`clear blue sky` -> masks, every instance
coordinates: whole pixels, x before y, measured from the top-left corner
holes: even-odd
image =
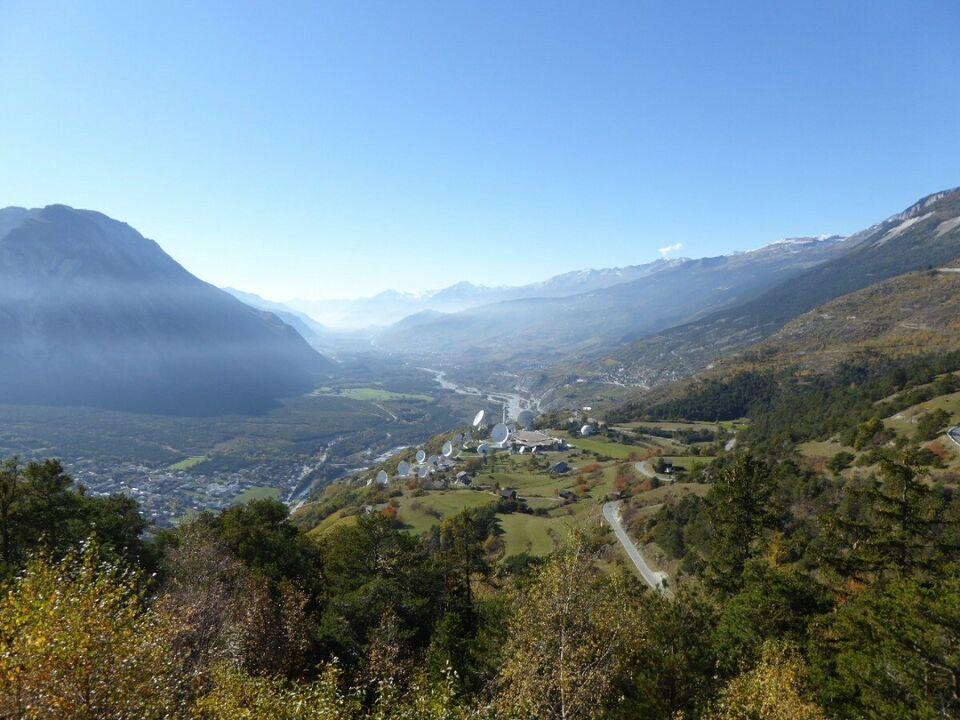
[[[359,296],[389,287],[424,290],[464,279],[490,284],[524,282],[571,269],[639,263],[658,257],[658,248],[682,243],[685,256],[701,256],[755,247],[784,236],[855,231],[938,189],[960,183],[960,2],[719,3],[473,2],[59,2],[0,0],[0,206],[60,203],[100,210],[135,226],[203,278],[279,298]]]

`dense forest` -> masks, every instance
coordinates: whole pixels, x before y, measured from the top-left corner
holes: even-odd
[[[650,527],[663,547],[684,558],[690,576],[668,597],[645,590],[630,573],[596,562],[611,539],[603,529],[578,537],[546,559],[520,555],[501,561],[493,550],[499,524],[492,508],[468,509],[416,538],[378,511],[362,515],[315,541],[288,521],[286,506],[265,499],[198,518],[144,540],[145,524],[130,499],[88,497],[54,461],[22,465],[8,460],[0,472],[0,529],[3,593],[0,602],[0,716],[15,718],[850,718],[947,718],[960,714],[960,576],[957,571],[960,503],[953,493],[924,481],[926,457],[912,448],[882,445],[876,473],[856,487],[756,453],[731,453],[710,465],[711,491],[662,509]]]

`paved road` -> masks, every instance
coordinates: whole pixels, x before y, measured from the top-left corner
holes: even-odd
[[[950,428],[947,432],[948,437],[956,444],[960,447],[960,426],[955,426]]]
[[[644,476],[650,478],[656,478],[663,482],[674,482],[674,477],[670,475],[660,473],[656,473],[649,461],[643,461],[635,463],[635,469]]]
[[[652,588],[662,593],[664,589],[660,574],[650,568],[634,543],[628,535],[620,522],[618,501],[611,501],[604,504],[603,509],[603,516],[613,529],[617,537],[646,583]]]

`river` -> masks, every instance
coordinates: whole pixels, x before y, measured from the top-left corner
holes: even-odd
[[[419,367],[418,369],[434,375],[434,379],[443,389],[462,394],[483,398],[493,403],[498,403],[505,407],[507,419],[515,420],[522,409],[537,409],[539,402],[515,393],[495,391],[484,391],[474,387],[460,385],[448,379],[445,372],[434,369]]]

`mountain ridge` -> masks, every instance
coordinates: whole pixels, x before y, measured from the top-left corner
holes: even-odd
[[[129,225],[95,212],[51,204],[45,208],[0,210],[0,331],[6,340],[0,350],[0,402],[18,404],[85,405],[170,414],[199,415],[263,410],[282,396],[309,391],[315,375],[332,371],[335,365],[310,348],[297,332],[271,314],[254,309],[191,274],[153,241],[144,237]]]

